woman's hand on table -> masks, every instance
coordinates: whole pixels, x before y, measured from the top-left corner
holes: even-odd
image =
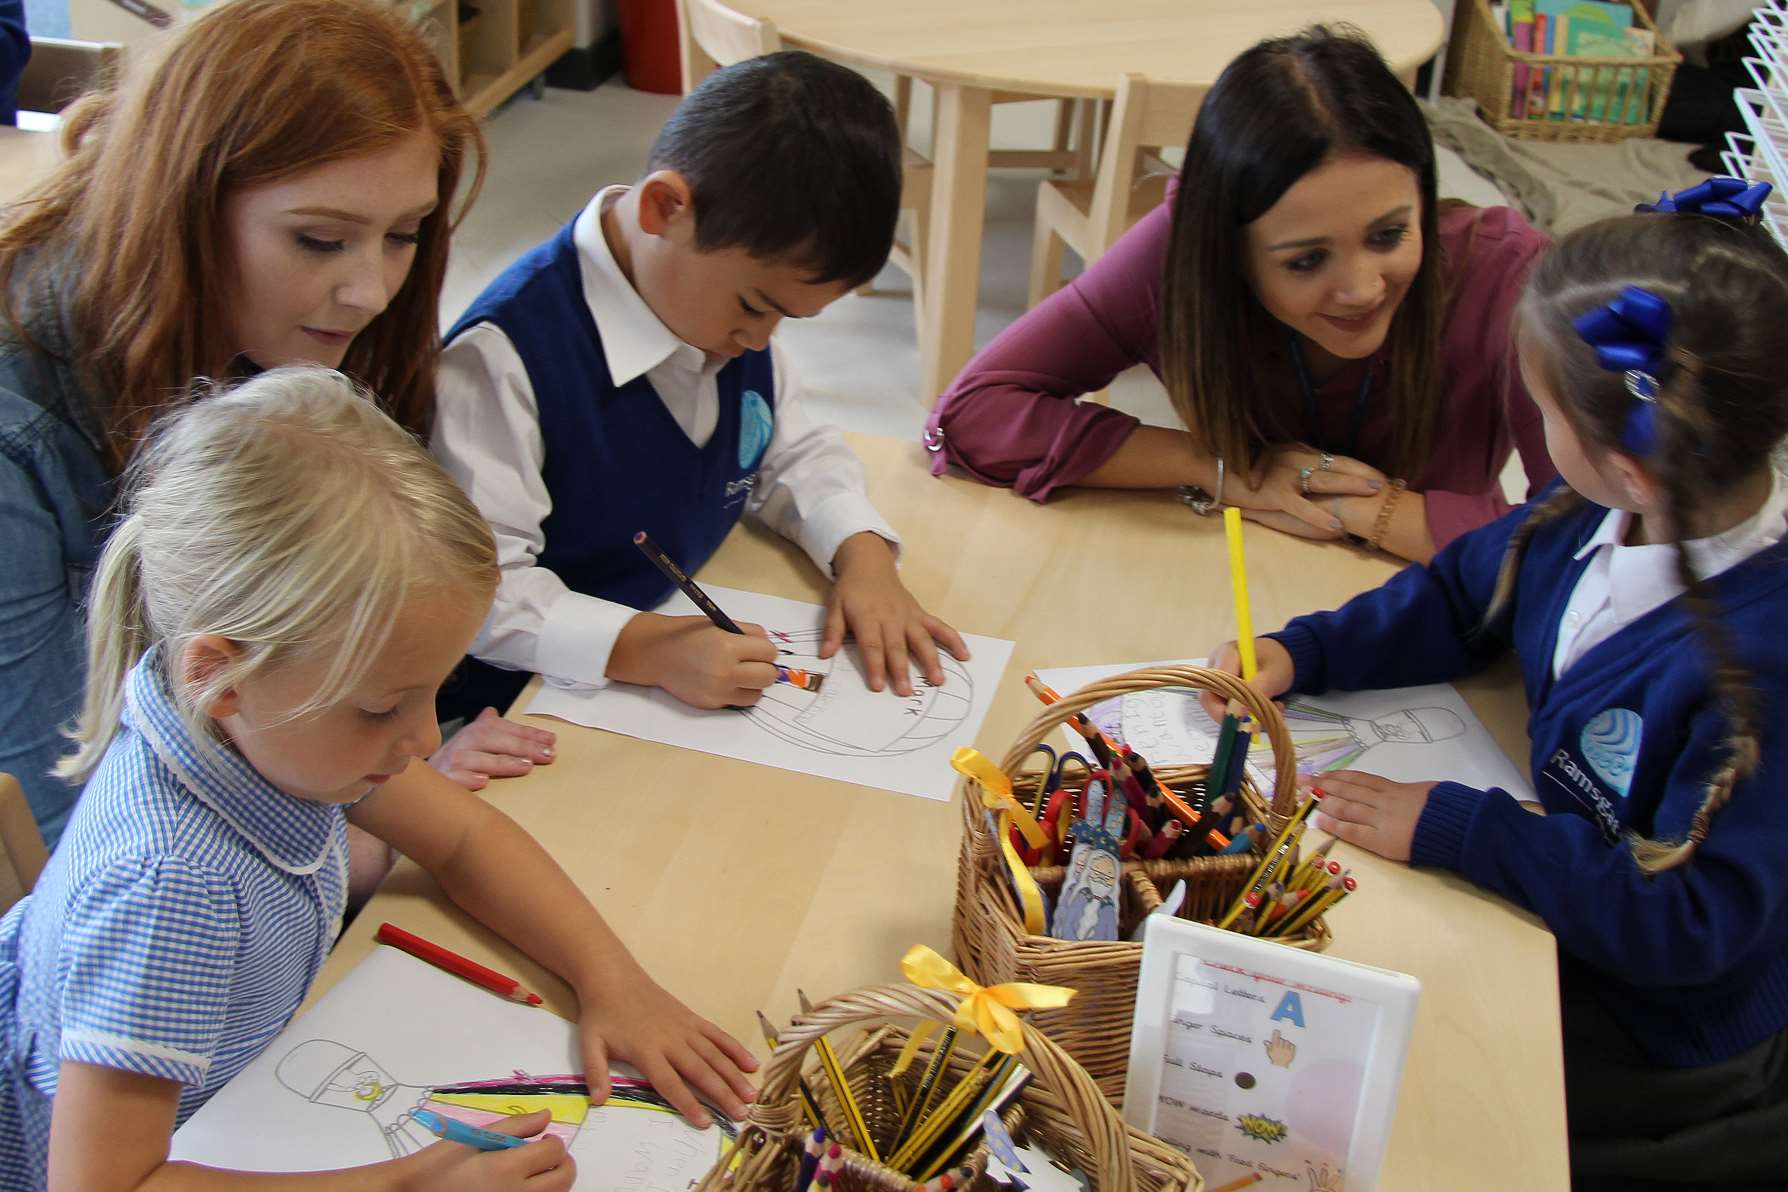
[[[536,765],[550,764],[554,758],[555,733],[503,719],[495,708],[486,708],[478,716],[461,727],[429,759],[429,765],[465,788],[476,791],[487,785],[490,778],[526,775]]]
[[[1416,826],[1435,782],[1401,783],[1358,771],[1333,771],[1306,779],[1303,785],[1321,790],[1323,797],[1313,815],[1314,825],[1332,836],[1394,861],[1409,862]]]
[[[757,1093],[747,1074],[760,1066],[746,1047],[717,1026],[698,1015],[657,984],[641,969],[630,964],[625,971],[616,971],[597,988],[579,991],[582,1052],[593,1101],[605,1101],[610,1093],[609,1059],[628,1062],[685,1117],[700,1128],[713,1120],[703,1101],[739,1120]]]
[[[1257,666],[1252,685],[1269,699],[1276,699],[1289,689],[1295,676],[1293,662],[1287,650],[1276,639],[1256,638],[1254,644]],[[1242,670],[1237,642],[1231,640],[1214,650],[1206,664],[1208,668],[1239,676]],[[1220,721],[1226,714],[1228,702],[1210,690],[1200,691],[1200,704],[1214,721]]]
[[[1323,468],[1324,453],[1297,444],[1266,447],[1246,482],[1225,492],[1225,501],[1239,507],[1246,518],[1291,535],[1318,540],[1340,539],[1347,531],[1332,505],[1335,497],[1371,497],[1382,491],[1388,480],[1381,471],[1347,456],[1328,456],[1329,465]],[[1306,467],[1308,471],[1308,493],[1304,492]]]

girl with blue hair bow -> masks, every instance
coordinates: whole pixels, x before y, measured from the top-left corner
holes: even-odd
[[[1301,618],[1259,642],[1259,683],[1270,696],[1456,680],[1512,649],[1520,660],[1531,714],[1532,774],[1546,815],[1529,815],[1509,793],[1451,782],[1397,783],[1355,771],[1322,775],[1318,827],[1389,858],[1452,871],[1542,917],[1558,939],[1574,1189],[1782,1188],[1788,1185],[1788,817],[1782,801],[1788,758],[1788,494],[1774,461],[1788,428],[1788,256],[1759,223],[1769,185],[1716,179],[1565,237],[1533,272],[1515,318],[1520,363],[1562,480],[1531,505],[1465,537],[1338,610]],[[1212,664],[1235,666],[1232,644]]]

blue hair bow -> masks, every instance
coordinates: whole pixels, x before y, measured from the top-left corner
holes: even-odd
[[[1772,190],[1770,182],[1751,183],[1747,180],[1719,175],[1672,195],[1667,192],[1661,194],[1657,204],[1638,204],[1634,210],[1639,213],[1695,213],[1723,219],[1744,220],[1759,218],[1765,200]]]
[[[1659,389],[1658,373],[1665,359],[1666,345],[1674,324],[1673,311],[1662,297],[1642,287],[1628,286],[1617,300],[1575,318],[1572,325],[1579,337],[1595,351],[1598,364],[1605,370],[1623,373],[1627,389],[1639,402],[1629,415],[1622,436],[1622,446],[1639,457],[1649,454],[1655,444],[1655,404]]]

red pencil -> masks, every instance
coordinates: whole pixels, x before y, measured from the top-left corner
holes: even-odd
[[[541,998],[523,987],[515,980],[387,922],[380,925],[375,937],[376,941],[396,947],[424,961],[514,1001],[536,1006],[544,1004]]]

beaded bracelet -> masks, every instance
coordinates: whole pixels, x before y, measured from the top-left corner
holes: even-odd
[[[1382,549],[1382,541],[1388,530],[1394,508],[1403,493],[1407,488],[1407,482],[1402,478],[1392,480],[1391,486],[1376,516],[1371,537],[1368,542],[1368,549],[1376,552]]]

